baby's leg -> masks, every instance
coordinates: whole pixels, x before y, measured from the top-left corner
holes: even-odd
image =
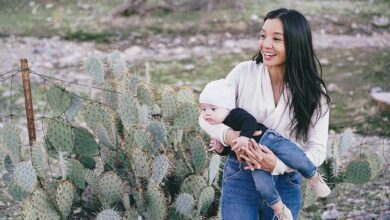
[[[317,171],[316,167],[309,159],[301,148],[293,142],[279,135],[275,132],[269,129],[264,135],[268,138],[262,138],[261,142],[273,151],[276,156],[288,166],[296,170],[303,176],[309,179],[309,184],[315,192],[318,197],[327,197],[330,193],[330,189],[325,182],[322,177]]]
[[[261,140],[260,144],[264,145],[274,152],[275,155],[288,166],[298,171],[303,176],[306,178],[310,178],[314,176],[317,169],[314,164],[310,161],[303,150],[297,145],[293,142],[281,136],[271,129],[268,129]]]
[[[260,169],[255,169],[257,170],[252,171],[252,176],[254,180],[256,188],[256,189],[260,194],[262,198],[266,201],[267,205],[271,207],[274,211],[276,216],[283,216],[282,220],[283,219],[293,219],[292,216],[291,212],[283,203],[276,188],[275,183],[271,174],[271,173],[265,171]]]

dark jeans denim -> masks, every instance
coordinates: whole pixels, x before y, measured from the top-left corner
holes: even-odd
[[[274,213],[273,211],[262,198],[261,194],[257,190],[251,171],[244,170],[244,164],[240,162],[233,156],[230,154],[225,164],[222,185],[222,189],[221,208],[222,220],[269,220],[273,219]],[[301,175],[297,172],[291,172],[283,175],[273,176],[273,182],[285,205],[291,210],[294,220],[298,220],[298,215],[301,204],[301,190],[300,186],[301,182]]]
[[[259,143],[266,146],[282,161],[288,166],[299,172],[303,176],[306,178],[312,177],[316,173],[316,168],[314,164],[308,159],[304,151],[301,149],[294,143],[278,134],[272,129],[268,129],[264,134],[260,140]],[[257,190],[261,195],[268,205],[272,205],[280,200],[280,196],[276,188],[272,175],[268,172],[260,169],[256,169],[252,174]]]

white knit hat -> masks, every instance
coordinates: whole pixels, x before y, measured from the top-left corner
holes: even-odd
[[[224,79],[219,79],[221,80],[212,81],[206,85],[202,92],[201,93],[199,98],[199,102],[202,104],[211,104],[220,107],[226,108],[230,110],[235,108],[235,90],[234,86]]]

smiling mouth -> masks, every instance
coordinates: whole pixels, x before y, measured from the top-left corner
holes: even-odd
[[[263,52],[263,55],[268,58],[274,57],[276,54],[273,53]]]

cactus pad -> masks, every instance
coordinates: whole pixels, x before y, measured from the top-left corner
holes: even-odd
[[[177,129],[190,129],[195,127],[198,123],[198,113],[197,108],[194,104],[190,103],[183,103],[179,106],[178,111],[176,116],[174,119],[174,127]]]
[[[148,219],[159,220],[164,220],[167,214],[167,210],[166,203],[164,195],[161,191],[154,187],[149,187],[147,191],[146,214]]]
[[[204,188],[201,193],[199,197],[198,206],[198,213],[200,214],[204,214],[210,206],[211,204],[214,200],[214,194],[215,196],[214,190],[211,186]]]
[[[80,162],[76,160],[70,159],[67,162],[67,167],[68,165],[67,172],[67,179],[68,179],[74,183],[74,185],[81,189],[84,189],[85,187],[85,181],[83,173],[84,168]]]
[[[37,174],[31,163],[24,161],[19,163],[15,166],[15,167],[13,175],[15,184],[17,185],[26,192],[32,192],[37,184]]]
[[[48,140],[57,152],[66,152],[70,155],[73,151],[74,143],[73,145],[74,140],[74,136],[73,131],[70,125],[60,121],[54,120],[50,120],[48,126],[46,135]]]
[[[47,91],[46,96],[47,94],[47,100],[50,107],[52,111],[54,116],[58,116],[66,111],[71,104],[72,100],[72,95],[61,86],[59,85],[52,85]]]
[[[152,107],[154,104],[154,100],[153,95],[150,89],[144,84],[140,84],[137,89],[137,97],[141,105],[146,105]]]
[[[97,156],[99,153],[99,146],[96,142],[94,137],[87,129],[75,127],[73,129],[74,137],[75,135],[74,141],[75,153],[79,155],[92,156]]]
[[[95,56],[91,56],[85,61],[84,65],[84,69],[93,79],[100,87],[104,82],[104,65],[100,58]]]
[[[122,95],[121,97],[120,95],[118,110],[121,119],[123,124],[126,129],[129,129],[135,126],[138,122],[138,103],[136,99],[128,95]]]
[[[167,88],[163,90],[162,97],[162,105],[161,103],[162,113],[163,117],[168,119],[173,117],[176,113],[177,109],[176,101],[176,97],[175,93],[171,90]]]
[[[43,157],[43,153],[41,150],[41,143],[35,142],[33,146],[32,145],[31,158],[32,164],[37,173],[38,177],[43,178],[45,178],[45,173],[46,165],[47,165],[44,161]]]
[[[177,101],[180,103],[194,103],[194,96],[192,90],[188,88],[184,88],[180,90],[177,95]]]
[[[138,148],[134,148],[134,150],[132,154],[132,166],[135,176],[138,177],[149,178],[151,174],[150,167],[150,163],[148,155],[144,152]]]
[[[187,217],[187,218],[191,218],[193,214],[194,202],[195,204],[194,199],[190,194],[186,193],[182,193],[178,195],[175,202],[175,207],[177,211],[178,212],[183,215]]]
[[[152,166],[152,172],[151,183],[156,185],[160,184],[165,176],[167,175],[169,166],[169,159],[164,155],[160,155],[154,159]]]
[[[359,160],[357,161],[351,161],[348,165],[345,178],[346,182],[354,183],[357,184],[361,184],[365,183],[369,181],[371,177],[371,172],[370,167],[368,162],[363,160]]]
[[[152,154],[154,154],[159,150],[161,146],[166,140],[166,131],[164,126],[161,122],[155,121],[153,121],[147,125],[147,130],[151,133],[153,142]]]
[[[191,153],[192,163],[196,174],[200,174],[204,168],[205,164],[206,164],[207,156],[206,152],[205,147],[202,140],[198,137],[190,137],[188,141],[188,145],[189,145],[191,149]]]
[[[21,147],[22,147],[20,135],[20,130],[15,127],[16,126],[10,125],[4,125],[4,127],[0,130],[1,138],[3,144],[8,150],[13,163],[17,163],[21,161],[22,158],[21,153]]]
[[[99,197],[100,201],[104,204],[110,205],[114,203],[122,200],[124,192],[124,186],[121,179],[116,173],[112,172],[108,172],[103,174],[100,178],[98,185],[98,189]]]
[[[221,161],[221,157],[217,154],[213,154],[210,160],[208,172],[208,181],[210,186],[214,181],[215,177],[218,175],[220,168]]]
[[[58,210],[59,210],[63,219],[66,219],[67,217],[70,213],[75,193],[75,188],[73,184],[67,181],[61,181],[58,186],[55,194],[55,198]]]
[[[184,192],[188,193],[192,195],[196,198],[198,198],[202,191],[207,185],[206,181],[205,180],[202,176],[198,175],[192,175],[183,180],[180,190],[181,189],[182,192]]]
[[[98,213],[96,220],[122,220],[122,219],[119,213],[112,209],[105,209]]]

